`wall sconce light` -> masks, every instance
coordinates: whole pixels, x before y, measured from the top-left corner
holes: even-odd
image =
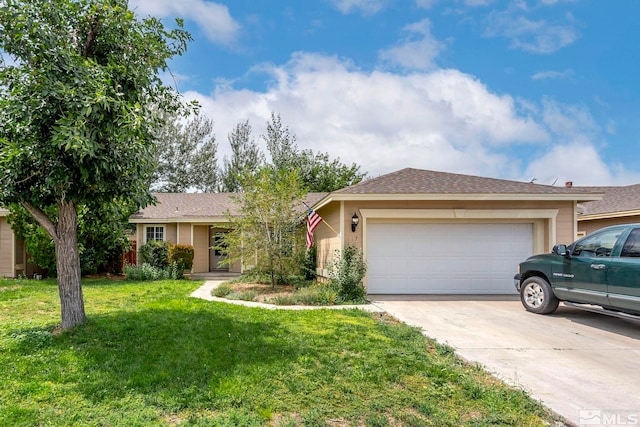
[[[357,214],[358,213],[354,213],[352,217],[351,226],[352,232],[355,232],[358,224],[359,222],[359,218]]]

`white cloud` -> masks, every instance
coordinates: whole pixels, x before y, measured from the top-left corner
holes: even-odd
[[[522,143],[543,143],[550,138],[544,128],[529,117],[520,115],[512,97],[493,94],[481,83],[473,77],[455,70],[440,70],[403,76],[380,71],[364,72],[354,68],[349,62],[321,55],[297,53],[288,64],[270,68],[277,83],[264,93],[221,86],[210,96],[188,92],[187,97],[198,99],[209,116],[214,120],[222,157],[228,150],[226,136],[237,122],[248,119],[254,128],[256,137],[264,132],[265,125],[272,111],[280,114],[284,123],[296,134],[299,146],[329,153],[347,163],[355,162],[374,175],[408,167],[433,169],[492,176],[516,176],[518,166],[499,151],[505,144]]]
[[[358,11],[365,15],[372,15],[380,11],[385,5],[386,0],[329,0],[340,12],[347,14],[352,13]]]
[[[554,176],[557,180],[557,185],[562,185],[566,182],[570,181],[576,186],[628,185],[640,181],[640,174],[634,171],[630,171],[619,165],[610,166],[606,164],[595,146],[587,144],[581,141],[559,144],[552,147],[530,163],[524,176],[535,177],[543,177]]]
[[[433,68],[435,59],[446,46],[431,35],[430,28],[431,23],[428,19],[424,19],[418,22],[405,26],[403,30],[407,35],[403,40],[394,46],[380,51],[379,56],[380,59],[393,65],[397,65],[406,69],[419,70],[426,70]]]
[[[225,45],[231,45],[235,43],[240,31],[240,25],[230,14],[227,6],[204,0],[130,0],[130,7],[139,14],[144,16],[147,15],[164,18],[180,18],[195,22],[202,30],[210,41]]]
[[[534,53],[549,54],[557,51],[573,43],[580,37],[572,18],[568,16],[569,23],[550,23],[543,19],[537,20],[531,20],[520,14],[523,10],[514,7],[504,11],[491,13],[486,20],[484,33],[485,37],[504,37],[511,40],[511,47]]]
[[[573,75],[573,70],[569,69],[566,69],[561,71],[554,71],[550,70],[546,71],[541,71],[534,74],[530,77],[534,80],[554,79],[565,78]]]
[[[602,137],[600,128],[586,107],[563,104],[548,98],[542,100],[541,119],[553,136],[553,143],[551,147],[547,147],[534,155],[523,176],[527,177],[546,177],[552,175],[557,178],[559,185],[571,180],[575,186],[604,185],[626,185],[640,181],[640,173],[626,169],[621,165],[609,165],[604,161],[602,151],[606,144]]]

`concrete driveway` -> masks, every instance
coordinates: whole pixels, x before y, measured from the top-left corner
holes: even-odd
[[[561,305],[553,315],[535,315],[525,311],[516,296],[463,296],[389,296],[371,295],[370,300],[398,319],[423,329],[425,335],[454,348],[457,354],[468,361],[480,363],[490,372],[507,383],[520,387],[575,426],[612,425],[640,425],[640,322],[615,318]]]

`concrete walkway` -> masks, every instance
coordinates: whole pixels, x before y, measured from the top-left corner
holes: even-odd
[[[383,312],[385,310],[373,304],[349,305],[321,306],[307,306],[303,305],[293,306],[283,306],[249,301],[235,300],[230,300],[225,298],[221,298],[213,296],[212,291],[218,286],[226,280],[207,280],[203,285],[191,294],[192,297],[200,298],[205,300],[221,302],[251,307],[256,307],[275,310],[302,310],[325,309],[358,309],[370,312]]]

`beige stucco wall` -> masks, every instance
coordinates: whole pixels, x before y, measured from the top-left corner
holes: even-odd
[[[534,252],[549,252],[554,244],[575,241],[577,231],[575,223],[575,202],[571,201],[410,201],[406,200],[392,201],[342,201],[332,202],[317,211],[333,227],[342,233],[343,239],[338,238],[326,225],[320,225],[316,231],[316,241],[318,248],[318,274],[323,275],[327,262],[331,260],[334,249],[339,249],[344,245],[354,245],[362,250],[367,222],[363,212],[374,212],[378,210],[398,210],[398,214],[407,210],[424,210],[421,218],[407,218],[400,220],[398,218],[368,219],[374,222],[396,222],[400,221],[425,222],[525,222],[534,224]],[[460,217],[446,218],[447,213],[437,212],[438,218],[429,218],[430,214],[439,210],[455,210]],[[354,211],[358,214],[360,221],[355,233],[351,231],[351,224]],[[472,212],[471,219],[464,219],[465,211]],[[536,212],[540,212],[540,218],[536,217]],[[494,212],[499,219],[492,218]],[[513,217],[509,216],[513,211]]]
[[[181,223],[177,225],[177,238],[176,240],[178,244],[192,245],[192,236],[191,234],[192,224],[188,223]]]
[[[209,242],[210,238],[208,225],[193,225],[194,251],[194,261],[192,271],[194,273],[204,273],[209,272]]]
[[[325,276],[327,265],[333,259],[335,251],[342,249],[341,238],[335,232],[345,234],[345,230],[341,230],[340,224],[341,220],[341,203],[333,203],[316,211],[323,219],[327,223],[333,228],[333,230],[323,222],[314,230],[314,240],[317,250],[317,264],[318,274]]]
[[[12,231],[7,222],[6,217],[0,217],[0,277],[14,277],[14,253],[15,249],[14,244],[14,236]]]

